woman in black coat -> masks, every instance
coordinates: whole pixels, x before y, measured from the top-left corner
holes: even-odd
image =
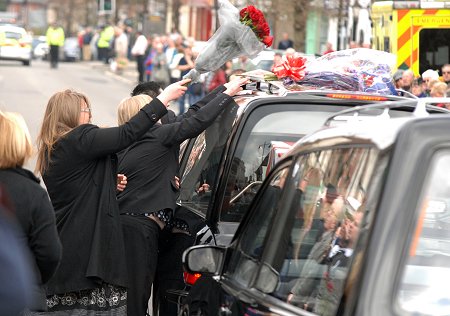
[[[61,264],[47,287],[49,309],[53,312],[66,311],[65,315],[82,311],[106,311],[115,315],[126,315],[126,297],[127,275],[124,245],[116,196],[117,174],[117,164],[116,153],[134,143],[142,136],[167,112],[166,107],[170,102],[184,94],[188,80],[183,80],[169,86],[156,98],[144,107],[130,121],[119,127],[103,128],[90,124],[91,114],[90,102],[85,95],[71,90],[56,93],[49,100],[38,140],[38,154],[37,169],[42,175],[55,211],[57,226],[63,249]]]
[[[39,180],[29,171],[23,168],[24,163],[32,154],[32,144],[28,129],[22,115],[0,111],[0,186],[3,187],[10,202],[12,210],[16,217],[20,228],[20,237],[23,243],[30,251],[31,262],[35,272],[35,278],[32,291],[33,296],[31,304],[28,308],[32,311],[47,311],[45,291],[42,286],[49,281],[56,269],[61,257],[61,246],[56,228],[54,211],[46,192],[39,184]]]
[[[157,262],[158,240],[160,230],[167,228],[174,229],[178,232],[190,233],[184,223],[172,221],[176,198],[178,194],[178,187],[174,180],[178,173],[178,160],[179,146],[184,140],[195,137],[205,130],[229,104],[234,103],[232,96],[242,89],[241,86],[247,82],[247,78],[239,78],[207,96],[196,106],[191,107],[191,114],[183,116],[179,121],[165,124],[157,123],[139,140],[118,155],[119,172],[127,177],[127,186],[123,191],[118,193],[118,200],[124,232],[126,255],[130,278],[128,297],[128,316],[145,316]],[[142,106],[152,99],[146,95],[139,95],[124,100],[119,106],[118,114],[119,118],[119,125],[127,121],[137,113]]]

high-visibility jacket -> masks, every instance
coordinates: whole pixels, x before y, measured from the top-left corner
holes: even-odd
[[[100,32],[99,39],[97,45],[97,47],[102,48],[106,48],[110,47],[110,43],[112,39],[114,36],[114,28],[111,26],[107,26]]]
[[[60,27],[53,28],[55,27],[50,26],[47,31],[46,34],[47,44],[50,46],[62,46],[64,45],[65,37],[63,29]]]

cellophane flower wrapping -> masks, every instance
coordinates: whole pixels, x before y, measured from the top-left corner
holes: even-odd
[[[183,79],[190,78],[194,82],[198,81],[201,74],[211,71],[215,71],[228,61],[241,56],[245,55],[252,58],[264,49],[265,45],[260,41],[250,27],[242,24],[240,20],[239,10],[235,7],[227,0],[218,0],[219,8],[218,14],[220,26],[211,38],[207,42],[205,46],[199,54],[195,61],[195,67]]]
[[[395,65],[396,59],[396,55],[385,52],[366,48],[351,49],[338,51],[324,55],[317,59],[309,62],[305,66],[305,76],[297,83],[304,88],[325,89],[352,91],[359,91],[383,95],[396,95],[396,90],[393,81],[392,74],[392,70]],[[285,82],[288,86],[293,81],[286,77]]]

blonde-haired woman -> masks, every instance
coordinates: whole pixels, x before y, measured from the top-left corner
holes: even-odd
[[[198,102],[198,110],[176,122],[165,124],[156,124],[137,142],[118,154],[118,168],[120,173],[127,176],[128,183],[126,189],[117,193],[125,242],[126,258],[130,276],[128,292],[128,316],[140,316],[145,315],[155,274],[159,249],[158,242],[160,231],[174,232],[182,237],[176,243],[183,243],[188,236],[189,230],[185,222],[178,220],[173,220],[178,190],[175,178],[178,174],[178,157],[180,145],[184,140],[195,137],[211,125],[220,113],[228,106],[236,105],[231,97],[241,90],[241,86],[248,81],[244,78],[239,78],[223,86],[223,92],[212,93]],[[122,124],[136,115],[140,108],[151,99],[146,95],[139,95],[123,100],[118,106],[118,123]],[[179,264],[181,270],[181,257]]]
[[[9,198],[21,229],[20,236],[24,244],[28,245],[30,252],[33,257],[32,263],[35,267],[36,274],[32,305],[28,308],[32,311],[47,311],[45,291],[42,286],[51,278],[55,271],[61,257],[61,246],[56,228],[54,211],[46,192],[39,184],[39,180],[29,171],[23,168],[24,163],[32,156],[33,150],[31,139],[26,123],[20,114],[0,111],[0,186],[4,188]]]
[[[126,315],[126,298],[127,274],[123,239],[116,196],[117,182],[116,153],[134,143],[150,129],[167,111],[168,103],[184,94],[188,80],[183,80],[169,86],[155,99],[145,106],[128,122],[119,127],[109,128],[101,128],[90,123],[91,117],[91,106],[89,100],[84,94],[71,90],[67,90],[55,93],[48,102],[38,140],[38,154],[37,169],[42,175],[55,210],[57,225],[63,249],[62,261],[54,276],[47,286],[48,302],[50,312],[69,314],[98,315],[103,314]]]

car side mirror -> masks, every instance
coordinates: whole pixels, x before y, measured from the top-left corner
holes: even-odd
[[[269,265],[265,263],[262,266],[255,284],[255,288],[267,294],[274,292],[277,288],[279,283],[279,274],[274,268]]]
[[[209,245],[201,245],[195,246],[189,248],[184,251],[182,259],[183,265],[185,270],[190,273],[197,273],[217,275],[219,274],[222,266],[225,255],[226,248],[224,247]]]

